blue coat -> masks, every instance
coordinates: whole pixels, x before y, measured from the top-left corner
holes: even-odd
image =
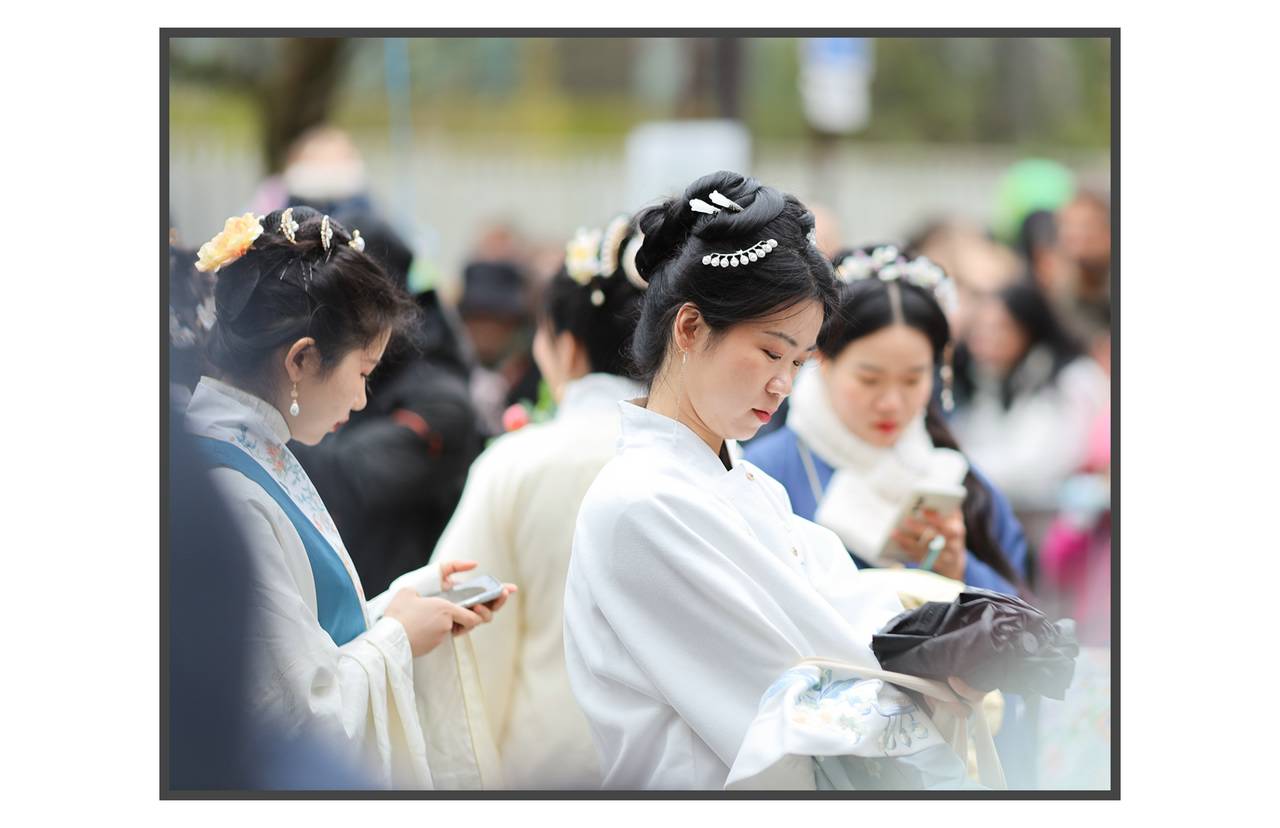
[[[788,493],[794,513],[809,520],[814,520],[817,504],[798,450],[796,434],[790,427],[784,426],[744,446],[745,457],[783,485]],[[992,498],[992,528],[994,536],[1012,567],[1022,578],[1026,579],[1027,547],[1023,531],[1007,500],[977,469],[972,469],[979,482],[986,487]],[[1014,586],[970,552],[967,556],[964,581],[969,586],[987,589],[1010,595],[1017,594]],[[825,490],[834,472],[833,466],[811,451],[819,482]],[[859,568],[866,568],[868,564],[851,551],[852,557]]]

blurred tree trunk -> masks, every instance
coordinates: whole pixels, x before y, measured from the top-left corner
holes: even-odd
[[[338,38],[289,38],[281,41],[276,70],[259,83],[258,90],[264,128],[264,150],[267,170],[274,173],[282,170],[289,145],[305,130],[328,120],[341,71],[345,48],[345,40]]]
[[[716,98],[720,117],[737,120],[741,118],[742,109],[741,98],[743,59],[742,41],[738,38],[730,37],[716,38],[713,45],[715,68],[714,77]]]

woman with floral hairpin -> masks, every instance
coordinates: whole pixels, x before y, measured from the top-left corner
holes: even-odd
[[[249,636],[253,669],[246,692],[249,706],[287,730],[303,730],[360,760],[370,777],[382,787],[475,788],[500,784],[465,638],[456,647],[451,638],[491,618],[513,587],[487,607],[461,608],[434,594],[450,587],[453,574],[475,567],[468,561],[425,567],[399,577],[387,592],[366,602],[359,578],[327,509],[286,444],[291,440],[312,446],[365,405],[366,384],[393,332],[407,323],[415,307],[364,253],[361,235],[308,208],[294,207],[259,219],[251,214],[228,220],[223,231],[199,250],[198,270],[216,273],[215,322],[209,341],[209,359],[221,377],[202,376],[187,407],[186,422],[248,545],[254,567],[249,606],[256,612]]]
[[[494,729],[507,787],[525,789],[599,787],[602,776],[585,718],[573,701],[565,669],[563,634],[564,589],[578,505],[597,473],[614,454],[619,431],[617,402],[639,395],[639,386],[626,377],[626,353],[644,284],[635,271],[634,256],[643,238],[628,217],[618,216],[603,230],[580,230],[567,246],[564,264],[545,288],[533,343],[533,355],[557,405],[553,420],[526,425],[495,440],[472,466],[461,500],[433,555],[432,561],[477,560],[480,570],[509,576],[525,587],[502,614],[473,635],[490,723]]]

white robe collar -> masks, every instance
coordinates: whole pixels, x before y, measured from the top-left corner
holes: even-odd
[[[341,557],[363,601],[363,590],[335,524],[305,471],[286,445],[291,435],[285,419],[273,405],[250,393],[208,376],[202,376],[194,392],[186,412],[186,429],[191,433],[228,442],[250,454],[284,490]]]
[[[851,550],[874,563],[889,563],[881,558],[897,515],[918,484],[961,485],[969,469],[967,460],[958,451],[934,447],[925,427],[923,415],[908,425],[900,439],[891,447],[877,447],[856,436],[843,425],[830,402],[826,385],[817,369],[811,369],[798,378],[792,395],[787,424],[805,445],[836,469],[827,487],[819,496],[815,522],[834,530]]]
[[[619,441],[619,453],[645,448],[657,448],[675,455],[686,469],[697,476],[703,476],[717,482],[729,471],[719,457],[699,436],[683,423],[645,408],[648,399],[621,400],[618,404],[622,417]],[[732,464],[739,455],[732,441],[726,441],[726,450]]]

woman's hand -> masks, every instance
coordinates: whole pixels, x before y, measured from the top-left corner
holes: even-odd
[[[980,709],[987,692],[973,688],[959,677],[953,676],[948,678],[948,684],[955,693],[961,697],[961,701],[944,701],[925,696],[931,715],[943,710],[958,719],[967,719],[974,710]]]
[[[450,589],[455,585],[451,577],[455,573],[470,571],[476,568],[478,564],[473,561],[448,561],[440,565],[441,591],[446,591]]]
[[[943,537],[946,543],[931,568],[935,572],[958,581],[963,581],[967,563],[966,536],[963,513],[958,509],[945,517],[931,510],[924,510],[919,518],[908,515],[891,536],[913,562],[921,563],[928,557],[930,544],[935,537]]]
[[[411,589],[405,588],[396,593],[383,615],[394,619],[403,625],[409,640],[412,654],[415,658],[431,651],[443,641],[451,632],[455,635],[465,632],[481,622],[481,616],[472,610],[460,607],[444,599],[435,597],[424,598]]]

